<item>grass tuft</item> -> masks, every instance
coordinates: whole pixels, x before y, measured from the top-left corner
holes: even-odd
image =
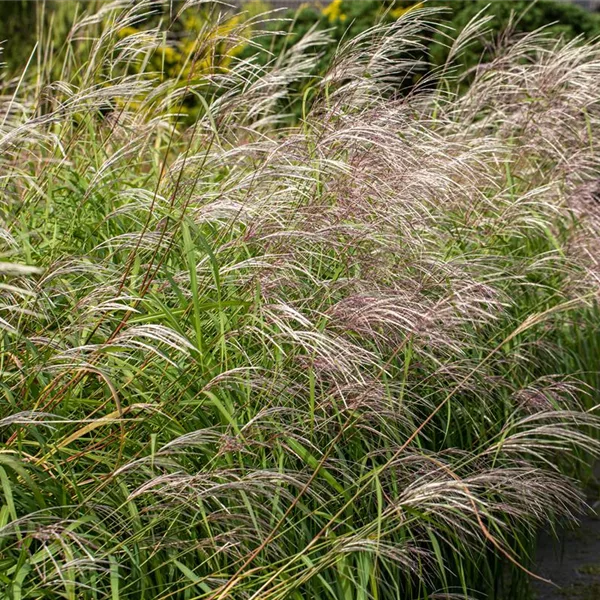
[[[507,41],[464,92],[452,64],[488,21],[484,13],[471,22],[450,52],[449,63],[422,82],[413,80],[424,38],[435,34],[435,10],[411,9],[392,26],[374,28],[340,46],[328,74],[307,80],[328,37],[315,30],[264,66],[226,51],[254,34],[247,20],[232,23],[224,9],[212,5],[181,74],[169,77],[155,68],[171,23],[143,28],[158,2],[119,0],[77,16],[63,45],[51,44],[52,32],[45,33],[21,75],[3,83],[0,101],[1,222],[0,587],[5,598],[355,599],[366,600],[494,597],[501,581],[515,598],[530,567],[532,541],[540,528],[575,519],[583,500],[575,481],[600,451],[598,404],[598,187],[600,163],[600,44],[559,43],[540,32]],[[304,81],[303,121],[291,127],[282,109]]]

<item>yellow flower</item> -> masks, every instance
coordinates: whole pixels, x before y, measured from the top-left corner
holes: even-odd
[[[120,38],[124,38],[134,34],[139,33],[139,32],[140,31],[133,27],[129,26],[125,27],[124,27],[118,31],[118,35]]]
[[[322,12],[328,19],[331,24],[336,20],[345,21],[347,17],[342,11],[342,0],[333,0],[329,5],[324,8]]]
[[[415,4],[404,7],[399,7],[390,11],[390,16],[395,19],[399,18],[403,15],[415,9],[421,8],[423,5],[423,1]]]
[[[181,57],[179,53],[173,48],[164,44],[159,47],[159,51],[166,62],[171,63],[175,63],[180,61]]]

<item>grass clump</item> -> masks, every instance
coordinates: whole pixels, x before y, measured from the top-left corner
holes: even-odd
[[[575,515],[582,502],[571,476],[598,447],[593,397],[597,317],[597,209],[600,46],[564,44],[538,34],[507,41],[463,95],[452,76],[452,61],[487,22],[472,21],[453,45],[445,69],[406,94],[404,84],[415,66],[410,58],[436,15],[426,8],[411,10],[389,27],[371,29],[341,46],[331,69],[317,84],[299,127],[281,128],[280,100],[314,68],[325,34],[312,32],[266,66],[234,56],[225,70],[215,50],[248,32],[247,20],[224,32],[218,6],[204,23],[183,77],[163,77],[155,65],[169,23],[128,34],[157,3],[120,0],[77,18],[64,47],[41,44],[21,76],[6,84],[2,98],[2,399],[0,405],[0,588],[6,598],[183,598],[340,599],[469,598],[493,594],[506,569],[522,577],[537,528]],[[192,94],[205,108],[191,126],[182,108]]]

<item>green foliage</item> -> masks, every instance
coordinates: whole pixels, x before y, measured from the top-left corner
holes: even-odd
[[[46,2],[42,2],[27,0],[10,0],[5,2],[0,2],[0,39],[3,50],[2,59],[5,64],[4,75],[12,75],[26,64],[36,44],[59,47],[63,44],[76,16],[86,9],[95,8],[101,5],[101,0],[50,0]]]
[[[588,11],[577,5],[566,2],[557,2],[550,0],[540,0],[534,3],[527,0],[488,2],[484,0],[469,1],[459,0],[449,3],[435,2],[430,5],[450,9],[450,14],[442,19],[442,23],[450,28],[450,35],[453,36],[464,29],[470,21],[483,11],[492,18],[488,26],[490,31],[487,35],[479,37],[462,56],[460,63],[465,71],[479,64],[488,62],[495,52],[494,48],[508,37],[517,36],[536,31],[543,28],[549,35],[569,41],[578,38],[585,40],[592,40],[600,35],[600,15]],[[438,34],[430,48],[431,57],[433,64],[442,64],[446,57],[446,40]]]
[[[324,73],[331,64],[337,51],[342,43],[357,37],[378,24],[389,24],[393,22],[403,14],[407,14],[412,9],[420,7],[423,3],[408,2],[404,5],[376,0],[360,0],[355,2],[346,0],[338,0],[324,5],[307,3],[295,12],[291,11],[287,13],[289,35],[280,38],[276,36],[274,45],[268,38],[265,42],[270,44],[270,50],[277,56],[284,47],[294,44],[311,30],[328,30],[331,40],[324,50],[317,69],[318,74]]]
[[[2,58],[12,69],[17,65],[23,65],[26,61],[29,53],[33,47],[33,42],[37,25],[37,5],[25,0],[16,0],[16,1],[0,3],[0,44],[3,49]]]
[[[311,30],[328,30],[332,40],[324,49],[312,75],[320,76],[330,67],[341,44],[367,31],[378,24],[390,24],[416,8],[425,7],[440,11],[430,17],[440,25],[437,35],[429,36],[425,28],[422,33],[426,47],[409,58],[424,61],[411,83],[415,84],[430,71],[434,71],[444,65],[454,38],[474,19],[483,12],[491,18],[487,33],[477,37],[453,64],[459,75],[470,73],[475,66],[490,60],[501,44],[508,39],[544,28],[549,34],[568,41],[578,38],[589,41],[600,35],[600,15],[585,10],[577,5],[549,0],[534,2],[527,0],[499,0],[490,3],[486,0],[432,0],[426,3],[409,0],[335,0],[334,2],[323,4],[308,2],[295,11],[289,11],[269,26],[270,31],[287,31],[285,36],[263,37],[260,42],[269,52],[258,55],[260,62],[265,65],[272,55],[277,56],[286,48],[296,43]],[[296,99],[291,107],[281,107],[292,111],[296,119],[301,117],[301,96],[311,83],[294,90]],[[243,54],[247,59],[256,54],[256,49],[248,47]]]

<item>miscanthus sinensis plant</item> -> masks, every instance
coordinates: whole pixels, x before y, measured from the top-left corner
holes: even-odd
[[[305,80],[327,38],[314,32],[263,67],[241,58],[223,69],[216,54],[244,41],[249,23],[227,28],[215,6],[188,59],[185,78],[164,78],[151,67],[169,29],[168,19],[154,29],[138,27],[157,2],[121,0],[79,17],[61,48],[44,35],[22,74],[4,83],[0,112],[2,226],[0,458],[0,587],[4,598],[130,599],[404,599],[488,597],[508,573],[526,575],[534,532],[577,514],[583,500],[572,477],[599,449],[593,391],[599,266],[600,45],[565,44],[539,33],[501,42],[494,62],[480,66],[468,91],[460,94],[451,61],[487,23],[484,15],[457,36],[446,67],[414,84],[415,58],[436,16],[425,8],[409,12],[390,28],[375,28],[341,46],[330,72],[310,83],[301,124],[287,128],[281,110],[290,87]],[[201,107],[195,121],[184,114],[191,102]]]

